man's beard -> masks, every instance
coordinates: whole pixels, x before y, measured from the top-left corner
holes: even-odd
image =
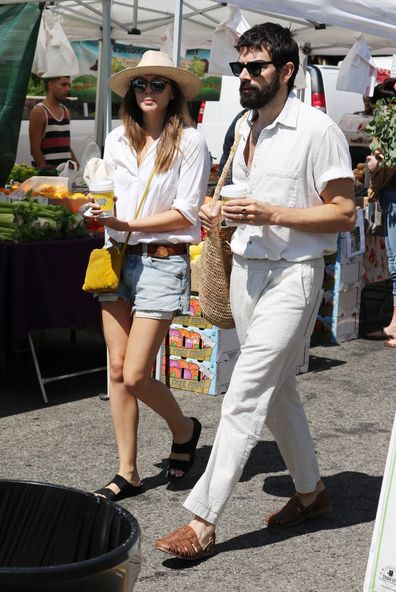
[[[241,82],[240,89],[240,102],[242,107],[250,109],[258,109],[263,107],[270,103],[274,99],[278,92],[280,87],[280,76],[277,72],[275,78],[264,88],[254,88],[250,86],[250,82],[246,81]],[[242,92],[245,89],[249,89],[248,91]]]

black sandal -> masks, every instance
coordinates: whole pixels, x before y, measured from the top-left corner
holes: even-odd
[[[169,463],[167,475],[169,480],[178,480],[183,478],[187,474],[194,464],[196,448],[200,435],[202,427],[201,423],[196,418],[192,417],[194,425],[192,438],[187,442],[180,444],[173,442],[172,445],[171,452],[179,454],[190,454],[190,460],[182,460],[169,458]],[[179,477],[170,473],[170,470],[178,470],[183,471],[183,475]]]
[[[116,493],[110,488],[106,486],[94,492],[96,495],[103,496],[106,500],[114,502],[119,501],[123,499],[128,497],[132,497],[140,494],[144,492],[145,488],[143,482],[140,482],[138,486],[133,485],[120,475],[116,474],[114,478],[110,481],[109,486],[112,482],[119,487],[120,491]]]

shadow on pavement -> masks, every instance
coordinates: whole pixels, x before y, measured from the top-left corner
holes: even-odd
[[[106,350],[101,332],[98,328],[85,327],[80,329],[70,330],[66,329],[52,330],[34,333],[34,340],[37,358],[42,376],[48,378],[88,370],[94,368],[106,366]],[[0,375],[0,418],[45,407],[31,353],[27,344],[15,355],[11,357],[4,373]],[[45,386],[49,406],[57,405],[72,401],[94,396],[106,391],[106,371],[101,371],[89,374],[82,374],[76,377],[48,382]]]
[[[265,474],[285,471],[286,468],[275,442],[271,441],[260,441],[253,449],[241,477],[241,481],[245,482],[250,480],[259,474]],[[197,448],[194,466],[189,473],[179,481],[168,482],[167,489],[171,491],[186,491],[191,489],[205,470],[211,452],[212,446],[205,445]],[[167,471],[167,459],[164,459],[159,463],[154,464],[162,471],[155,476],[144,479],[146,490],[152,489],[164,485],[167,481],[166,473]]]
[[[333,530],[375,520],[382,479],[382,477],[374,477],[363,473],[346,471],[324,478],[323,481],[330,492],[333,500],[333,509],[328,514],[309,520],[302,524],[285,530],[272,530],[265,527],[239,535],[216,545],[216,554],[247,549],[263,547],[281,542],[285,540],[324,530]],[[264,491],[273,495],[290,497],[294,490],[290,476],[270,476],[264,482]],[[163,561],[163,566],[172,569],[185,569],[201,562],[190,562],[173,558]],[[259,522],[263,523],[264,513],[258,517]],[[201,561],[208,559],[204,557]]]

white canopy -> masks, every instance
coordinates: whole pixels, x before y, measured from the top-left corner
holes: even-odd
[[[96,120],[97,124],[97,142],[102,145],[104,136],[111,128],[110,95],[106,82],[111,70],[111,40],[126,42],[138,46],[160,48],[162,41],[161,36],[169,34],[169,25],[174,24],[174,58],[177,63],[181,44],[187,48],[210,48],[213,31],[229,14],[229,8],[218,0],[53,0],[46,5],[63,16],[63,28],[70,40],[99,39],[101,43],[100,77]],[[396,19],[395,0],[302,0],[234,0],[233,4],[242,8],[242,14],[250,26],[267,21],[277,22],[285,26],[290,26],[299,45],[307,45],[313,55],[345,55],[355,42],[354,32],[364,33],[372,55],[384,55],[396,53]],[[3,4],[21,3],[25,0],[2,0]],[[31,2],[38,2],[41,0],[27,0]]]
[[[269,20],[291,27],[299,44],[310,44],[313,55],[345,55],[355,42],[353,31],[363,32],[373,55],[388,55],[396,52],[396,19],[395,0],[312,0],[233,0],[232,4],[240,6],[244,17],[251,26]],[[168,28],[174,22],[174,15],[178,12],[177,5],[182,4],[181,42],[187,48],[209,48],[214,28],[227,17],[229,10],[220,0],[143,0],[114,0],[111,4],[111,39],[139,46],[160,48],[162,35],[170,34]],[[63,15],[63,27],[70,41],[85,39],[101,39],[103,28],[103,2],[92,0],[53,0],[48,6]],[[22,2],[24,0],[2,0],[2,4]]]

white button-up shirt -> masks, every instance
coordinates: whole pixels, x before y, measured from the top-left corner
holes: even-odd
[[[185,242],[195,244],[200,242],[199,210],[207,191],[207,186],[210,169],[210,157],[203,137],[193,128],[185,128],[182,133],[179,150],[170,169],[166,173],[156,174],[151,181],[149,191],[139,216],[141,218],[175,209],[181,212],[192,224],[187,228],[157,233],[141,232],[132,232],[129,243],[174,243]],[[137,163],[136,154],[130,147],[122,125],[113,130],[106,138],[104,154],[104,161],[110,163],[114,168],[114,178],[117,217],[122,220],[131,221],[135,218],[137,209],[155,165],[156,151],[159,140],[153,142],[139,167]],[[107,228],[110,237],[119,242],[125,241],[126,233]]]
[[[331,179],[346,178],[354,179],[348,145],[344,135],[335,123],[321,111],[304,104],[291,91],[282,111],[273,123],[263,129],[258,139],[251,167],[250,175],[245,162],[244,153],[252,122],[248,119],[241,126],[241,139],[233,163],[233,184],[246,184],[248,197],[260,201],[292,208],[309,208],[323,203],[320,196],[326,185]],[[337,233],[318,233],[306,232],[273,225],[256,226],[242,225],[237,227],[231,242],[233,252],[246,258],[266,258],[272,260],[302,261],[318,257],[336,250]]]

